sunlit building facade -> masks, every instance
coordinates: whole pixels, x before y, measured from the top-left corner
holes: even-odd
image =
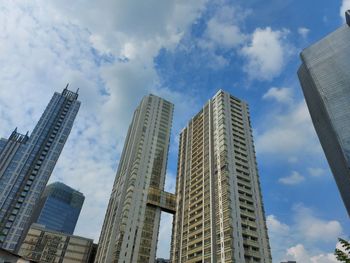
[[[180,134],[176,191],[177,201],[173,228],[171,248],[171,263],[198,263],[202,262],[221,263],[237,262],[242,263],[255,262],[268,263],[272,262],[263,206],[249,114],[248,104],[221,90],[209,100],[196,116],[192,118]]]
[[[71,130],[74,121],[81,103],[77,100],[78,94],[65,88],[62,93],[54,93],[52,98],[30,136],[19,134],[16,129],[9,138],[0,140],[0,247],[12,251],[17,251],[22,238],[24,237],[30,225],[30,219],[34,209],[48,181]]]
[[[350,109],[350,72],[349,74],[350,62],[349,58],[350,54],[350,11],[346,12],[347,23],[325,37],[316,43],[305,49],[301,53],[302,64],[299,69],[298,74],[301,85],[305,98],[313,123],[331,169],[347,211],[350,217]]]
[[[173,111],[173,104],[157,96],[151,95],[144,97],[134,113],[120,159],[116,177],[109,202],[101,233],[95,262],[101,263],[122,262],[154,263],[156,258],[156,251],[161,211],[174,212],[175,204],[175,196],[163,191],[164,187],[169,142]]]

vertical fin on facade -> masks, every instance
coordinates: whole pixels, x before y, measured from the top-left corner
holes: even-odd
[[[70,90],[68,90],[69,83],[68,82],[66,86],[62,92],[62,96],[63,96],[68,99],[71,100],[76,100],[78,99],[78,95],[79,87],[76,92],[74,92]]]
[[[350,26],[350,10],[347,10],[345,13],[346,21],[347,25]]]
[[[46,183],[47,183],[57,160],[72,127],[75,118],[79,109],[80,102],[76,100],[77,96],[74,92],[64,89],[62,94],[55,92],[30,137],[26,134],[17,133],[17,127],[11,134],[5,145],[2,139],[0,162],[0,184],[2,188],[0,204],[1,209],[0,218],[0,247],[7,250],[17,252],[30,226],[29,219],[33,212],[33,208],[37,203]],[[69,118],[72,121],[63,121]]]
[[[11,134],[9,138],[9,140],[14,141],[21,142],[19,143],[24,143],[28,140],[29,136],[28,137],[28,132],[24,135],[17,132],[17,126]]]

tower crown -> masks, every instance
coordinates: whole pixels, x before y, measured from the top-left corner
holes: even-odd
[[[69,83],[68,83],[62,92],[62,96],[66,97],[68,99],[73,100],[77,100],[78,98],[78,93],[79,89],[75,92],[74,92],[70,90],[68,90]]]

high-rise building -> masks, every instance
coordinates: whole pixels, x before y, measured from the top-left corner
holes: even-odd
[[[30,136],[19,134],[16,129],[8,139],[0,139],[0,247],[12,251],[16,251],[19,247],[20,239],[24,237],[29,227],[30,218],[35,207],[44,189],[67,139],[80,106],[80,102],[77,99],[79,95],[65,88],[62,93],[55,93],[52,98]]]
[[[39,224],[32,224],[19,250],[19,255],[27,259],[42,263],[61,262],[88,263],[93,255],[94,245],[92,239],[67,234],[50,230]]]
[[[85,198],[83,194],[60,182],[56,182],[47,186],[44,191],[34,211],[33,216],[31,222],[36,223],[43,225],[48,229],[69,234],[73,234],[81,209]]]
[[[305,49],[301,53],[301,57],[302,63],[298,71],[298,75],[305,98],[313,123],[331,169],[348,213],[350,216],[350,111],[349,107],[350,103],[350,73],[349,75],[350,62],[349,58],[350,52],[350,10],[346,12],[347,24],[342,26],[338,29],[316,43]]]
[[[134,113],[132,122],[129,128],[121,157],[103,225],[100,237],[95,263],[125,262],[154,263],[156,258],[156,251],[161,211],[174,212],[175,206],[175,196],[163,191],[164,187],[169,142],[173,111],[173,104],[152,94],[144,97]]]
[[[177,201],[171,246],[171,263],[190,263],[209,262],[213,263],[246,262],[259,262],[263,263],[272,262],[260,186],[250,121],[249,110],[247,103],[236,98],[221,90],[207,102],[197,115],[193,117],[181,132],[179,140],[179,151],[176,190]]]

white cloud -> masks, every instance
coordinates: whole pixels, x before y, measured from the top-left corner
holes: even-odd
[[[350,0],[342,0],[342,3],[340,9],[340,15],[344,22],[345,22],[345,12],[350,9]]]
[[[306,207],[300,204],[295,206],[293,210],[295,211],[296,215],[296,220],[298,220],[298,229],[300,233],[303,233],[305,239],[313,241],[335,242],[339,236],[341,236],[343,231],[341,225],[338,221],[334,220],[327,221],[320,219],[316,217],[311,209]]]
[[[121,0],[112,1],[108,0],[103,0],[96,2],[74,1],[62,0],[52,2],[52,11],[56,16],[66,18],[78,24],[82,27],[87,27],[91,34],[91,40],[94,46],[102,52],[111,53],[120,56],[129,48],[133,46],[133,56],[141,60],[146,61],[156,55],[161,47],[169,47],[177,43],[186,29],[197,17],[205,6],[205,0],[190,2],[182,0],[178,1],[172,0],[168,1],[154,0],[146,2],[140,2],[136,0],[125,1]]]
[[[322,152],[314,130],[312,122],[306,105],[304,99],[302,101],[289,105],[286,111],[280,112],[272,112],[271,115],[267,116],[265,122],[261,122],[266,126],[259,128],[265,130],[262,132],[257,131],[256,142],[256,149],[259,154],[272,154],[276,156],[276,158],[288,158],[298,156],[302,153],[305,154],[311,153],[313,154],[317,153],[318,154]]]
[[[163,87],[159,88],[159,80],[154,64],[154,58],[161,48],[173,48],[200,14],[205,5],[205,1],[156,1],[141,3],[137,1],[107,1],[91,2],[47,1],[35,0],[30,2],[18,1],[6,1],[0,3],[0,68],[0,80],[2,84],[0,91],[0,115],[1,119],[0,136],[7,137],[17,125],[22,132],[33,129],[54,91],[61,91],[68,81],[72,90],[80,89],[81,107],[73,128],[52,176],[51,181],[59,180],[83,192],[86,198],[76,229],[75,234],[93,238],[97,241],[105,213],[126,131],[131,119],[133,110],[143,95],[151,92],[165,96],[176,105],[175,111],[176,117],[173,127],[177,129],[196,109],[196,98],[187,94],[175,92]],[[166,186],[173,189],[174,179]],[[154,5],[159,9],[154,12]],[[174,134],[179,130],[172,129]]]
[[[176,176],[174,174],[170,173],[169,172],[166,176],[165,184],[164,186],[164,190],[171,193],[175,193],[176,185]]]
[[[332,255],[333,249],[330,251],[321,250],[324,244],[333,244],[335,248],[337,241],[337,237],[342,236],[342,229],[338,221],[332,220],[328,221],[315,216],[313,211],[301,204],[299,204],[294,206],[290,213],[289,218],[291,221],[290,225],[282,222],[274,215],[267,216],[267,224],[272,250],[272,255],[276,262],[291,260],[304,263],[335,262]]]
[[[305,37],[306,39],[308,35],[310,31],[311,30],[305,27],[300,27],[299,29],[298,27],[298,32],[301,37],[305,39]]]
[[[157,257],[164,258],[169,258],[172,228],[173,215],[163,212],[162,211],[161,218],[161,222],[159,232],[158,242],[157,249]]]
[[[279,221],[278,220],[274,215],[268,215],[266,219],[267,225],[268,228],[270,232],[281,234],[288,234],[290,229],[290,227],[286,224],[283,223]]]
[[[219,47],[226,48],[234,48],[241,44],[246,40],[247,36],[241,32],[239,25],[246,17],[249,13],[249,10],[236,9],[230,6],[224,5],[216,11],[214,15],[207,23],[207,27],[204,33],[204,38],[199,41],[199,46],[206,48],[213,48],[215,49]]]
[[[287,36],[290,32],[286,29],[273,31],[269,26],[265,28],[257,28],[252,35],[250,43],[244,46],[241,51],[243,56],[246,58],[246,64],[244,65],[244,69],[252,79],[266,80],[270,80],[279,75],[293,49],[287,42]]]
[[[293,102],[293,93],[292,89],[283,87],[282,88],[272,87],[263,95],[263,99],[273,99],[280,103],[286,103],[288,104]]]
[[[323,253],[315,255],[310,255],[310,254],[301,243],[287,249],[286,256],[289,260],[294,260],[298,262],[307,263],[327,263],[338,262],[335,257],[332,253]]]
[[[311,176],[317,177],[325,175],[326,172],[325,169],[321,168],[310,167],[309,169],[308,167],[308,171]]]
[[[213,19],[209,20],[207,27],[207,32],[208,38],[214,42],[216,44],[221,45],[224,47],[232,48],[243,42],[245,37],[241,32],[238,26],[222,23],[213,18]]]
[[[283,177],[279,179],[279,182],[286,185],[295,185],[300,183],[304,181],[305,180],[304,176],[300,175],[298,172],[294,171],[289,176]]]
[[[293,164],[298,162],[298,158],[296,156],[293,156],[289,157],[287,161],[289,162],[287,163],[292,163]]]

